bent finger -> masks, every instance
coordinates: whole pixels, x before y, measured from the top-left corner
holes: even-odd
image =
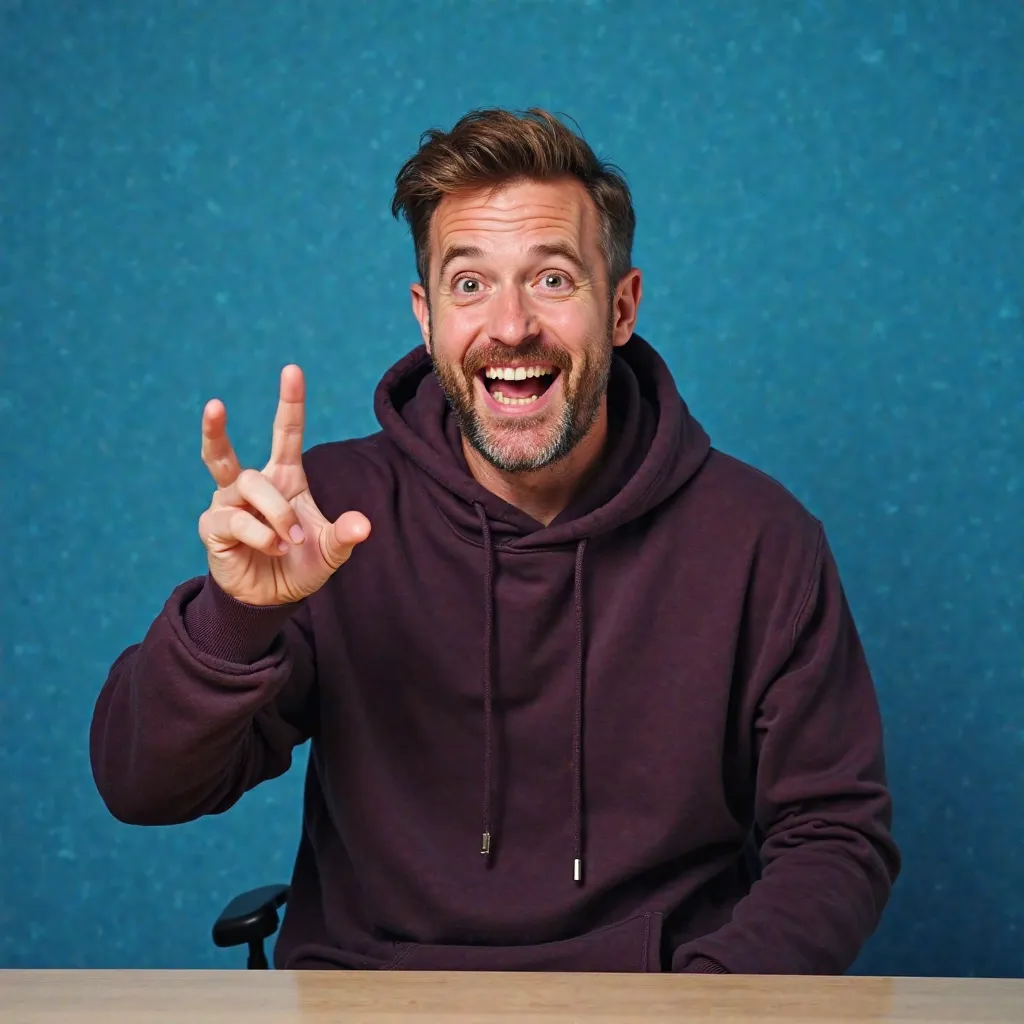
[[[256,519],[250,512],[235,508],[225,508],[208,512],[200,524],[200,535],[206,548],[216,551],[223,551],[239,544],[269,555],[280,556],[288,547],[269,526]]]
[[[242,472],[229,490],[237,493],[240,500],[236,504],[245,503],[261,515],[286,543],[302,543],[304,536],[296,512],[290,503],[267,477],[257,471],[249,469]]]

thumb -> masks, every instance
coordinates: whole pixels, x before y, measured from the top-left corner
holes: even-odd
[[[369,520],[359,512],[351,511],[345,513],[334,522],[327,525],[322,532],[323,541],[322,546],[324,558],[332,569],[337,569],[348,560],[354,547],[363,541],[369,536],[371,529]]]

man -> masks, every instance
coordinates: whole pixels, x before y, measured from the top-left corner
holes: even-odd
[[[779,484],[716,450],[682,401],[665,362],[633,331],[643,287],[630,259],[635,219],[627,184],[577,136],[544,111],[470,113],[450,133],[430,132],[398,175],[393,211],[409,219],[420,273],[411,301],[426,344],[393,366],[375,392],[380,434],[303,450],[303,373],[284,368],[269,462],[261,472],[242,468],[227,437],[224,405],[210,401],[203,415],[203,458],[218,488],[198,523],[210,572],[177,587],[144,639],[117,659],[96,705],[90,743],[95,779],[110,812],[127,823],[170,824],[225,811],[257,784],[287,770],[295,745],[311,740],[302,833],[274,962],[278,967],[800,973],[845,972],[879,922],[901,862],[893,842],[879,709],[869,671],[822,528]],[[756,834],[763,871],[753,872],[744,851]]]

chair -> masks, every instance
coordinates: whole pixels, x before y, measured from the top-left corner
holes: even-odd
[[[214,944],[221,948],[248,945],[247,969],[268,969],[268,962],[264,948],[264,941],[275,933],[279,925],[278,909],[286,903],[290,892],[289,885],[278,884],[260,887],[240,894],[230,901],[218,917],[212,930]]]

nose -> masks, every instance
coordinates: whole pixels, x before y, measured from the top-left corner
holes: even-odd
[[[502,288],[489,303],[487,328],[490,340],[511,347],[516,347],[536,337],[538,332],[538,326],[528,298],[517,287]]]

